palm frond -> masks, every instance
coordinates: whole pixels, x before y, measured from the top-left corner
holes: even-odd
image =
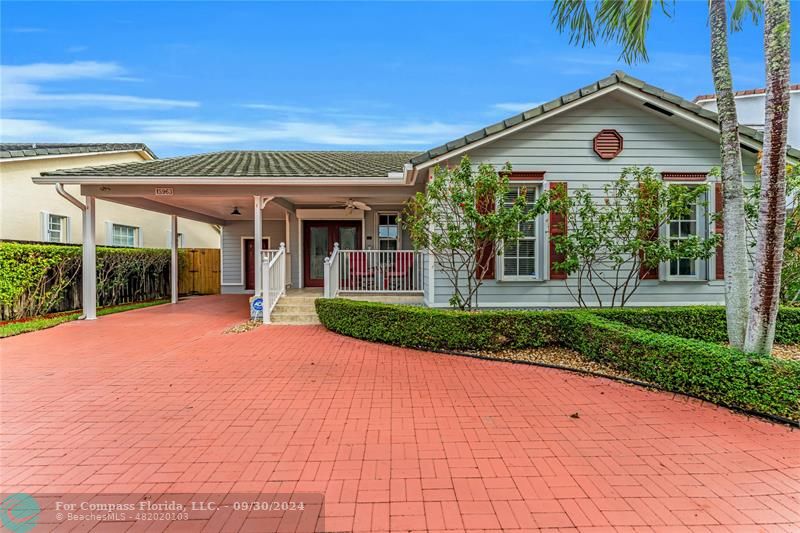
[[[736,32],[742,30],[744,21],[749,15],[753,23],[757,25],[763,13],[764,4],[762,0],[734,0],[730,20],[731,31]]]
[[[551,11],[552,19],[560,33],[569,32],[570,43],[584,47],[588,44],[595,45],[595,38],[594,23],[586,0],[554,0],[553,7]]]

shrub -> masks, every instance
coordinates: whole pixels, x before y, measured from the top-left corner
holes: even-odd
[[[317,299],[316,308],[321,321],[328,329],[356,338],[408,347],[436,350],[497,350],[503,348],[516,348],[539,347],[553,343],[563,313],[544,311],[488,311],[479,313],[357,301],[342,299]]]
[[[0,320],[17,319],[76,309],[81,306],[81,277],[82,247],[76,246],[3,242],[0,246]],[[97,278],[98,306],[109,306],[160,298],[169,295],[169,273],[170,251],[165,249],[97,247]]]
[[[796,420],[800,420],[800,362],[743,353],[719,344],[718,330],[725,331],[723,308],[679,308],[601,311],[504,311],[466,312],[336,299],[318,299],[315,304],[321,321],[328,329],[356,338],[402,346],[442,351],[479,351],[509,348],[533,348],[555,345],[571,348],[589,359],[605,364],[669,391],[683,393],[723,405]],[[779,320],[785,321],[779,328],[785,336],[796,335],[800,321],[800,311],[782,308]],[[691,338],[633,327],[625,321],[685,334]],[[708,343],[697,338],[711,339]]]
[[[636,308],[591,310],[591,312],[600,316],[632,326],[660,333],[664,333],[681,337],[716,343],[727,342],[726,318],[724,308],[713,306],[695,306],[687,307]],[[800,308],[782,307],[779,311],[775,342],[781,344],[800,344]]]
[[[667,390],[687,394],[723,405],[800,420],[800,362],[743,353],[737,350],[711,343],[634,328],[620,322],[615,322],[595,314],[583,312],[572,314],[564,324],[560,343],[595,361],[604,363]]]

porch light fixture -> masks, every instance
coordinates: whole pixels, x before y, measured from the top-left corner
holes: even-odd
[[[233,216],[241,216],[241,212],[239,211],[238,207],[235,206],[230,214]]]

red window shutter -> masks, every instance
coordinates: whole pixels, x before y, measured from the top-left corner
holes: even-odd
[[[479,244],[476,256],[476,275],[480,280],[482,275],[482,280],[495,279],[495,243],[489,240]],[[495,202],[493,197],[489,196],[483,196],[478,199],[477,206],[478,211],[482,214],[486,214],[495,210]]]
[[[562,271],[558,271],[554,269],[553,264],[564,260],[564,253],[556,253],[553,237],[564,235],[567,233],[567,223],[564,215],[551,210],[549,220],[549,227],[550,239],[549,243],[550,261],[550,280],[562,280],[567,279],[567,273]],[[550,189],[561,198],[565,198],[568,193],[566,182],[550,182]]]
[[[715,211],[719,218],[715,222],[715,232],[721,236],[723,233],[723,226],[722,215],[724,207],[724,203],[722,183],[715,183]],[[716,262],[715,267],[716,273],[715,278],[719,280],[724,279],[724,265],[723,244],[721,241],[716,250]]]
[[[641,280],[659,280],[659,274],[658,267],[647,268],[643,263],[640,268],[639,276]],[[655,227],[649,232],[648,240],[656,240],[658,237],[659,228]]]

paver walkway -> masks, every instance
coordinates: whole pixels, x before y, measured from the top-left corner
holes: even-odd
[[[324,492],[325,530],[534,530],[538,528],[573,528],[588,531],[630,527],[683,530],[798,531],[800,524],[800,432],[671,395],[556,370],[440,355],[367,343],[335,335],[318,326],[269,326],[244,334],[221,334],[228,326],[244,320],[245,301],[240,296],[198,297],[181,303],[108,316],[91,323],[77,322],[0,341],[2,490],[36,493],[165,492],[183,493]],[[267,531],[272,525],[254,515],[232,513],[183,522],[154,524],[155,529]]]

